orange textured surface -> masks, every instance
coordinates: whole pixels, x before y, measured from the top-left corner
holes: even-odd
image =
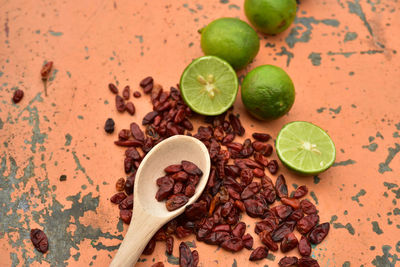
[[[131,121],[139,121],[151,108],[148,96],[133,99],[137,110],[134,116],[116,112],[113,96],[106,87],[109,82],[119,83],[120,92],[128,83],[135,92],[141,79],[149,74],[166,89],[177,83],[185,66],[202,54],[198,29],[215,19],[224,16],[238,17],[246,21],[241,0],[98,1],[12,1],[2,0],[0,15],[0,244],[1,266],[108,266],[126,230],[120,221],[118,209],[108,200],[115,192],[115,180],[125,176],[123,169],[123,150],[113,144],[119,130],[128,127]],[[306,184],[312,193],[308,198],[318,206],[322,222],[331,222],[331,230],[327,238],[313,250],[313,256],[323,266],[372,266],[387,267],[400,265],[400,114],[399,110],[400,84],[399,54],[400,3],[396,0],[353,0],[321,1],[301,0],[294,24],[282,34],[273,37],[260,35],[262,47],[254,62],[237,74],[241,77],[257,65],[274,64],[284,68],[292,78],[296,88],[296,102],[288,115],[273,122],[258,122],[246,113],[238,96],[234,109],[246,127],[246,138],[256,131],[268,132],[275,138],[281,127],[289,121],[307,120],[320,126],[328,132],[336,144],[337,156],[335,166],[317,177],[299,177],[281,167],[289,186]],[[247,249],[235,254],[194,240],[200,255],[200,266],[276,266],[282,253],[276,253],[261,262],[248,262],[250,253]],[[43,255],[36,251],[29,240],[30,228],[42,228],[50,239],[49,252]],[[165,257],[165,244],[159,243],[153,255],[142,257],[137,266],[150,266],[154,262],[161,261],[172,267],[177,259]],[[48,86],[48,97],[44,96],[39,72],[44,61],[54,61],[54,68]],[[107,136],[103,131],[104,121],[110,117],[116,121],[116,133]],[[18,88],[24,90],[25,96],[19,104],[11,104],[12,92]],[[255,248],[260,242],[254,231],[254,220],[245,216],[244,220],[250,226],[247,231],[255,238]],[[177,257],[179,243],[176,238],[173,256]],[[66,181],[58,180],[62,174],[68,176]],[[184,241],[192,241],[196,238],[192,235]]]

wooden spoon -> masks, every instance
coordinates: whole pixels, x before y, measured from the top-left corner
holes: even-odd
[[[137,262],[148,242],[161,227],[168,222],[184,212],[186,206],[195,202],[201,194],[207,183],[208,177],[210,170],[210,157],[206,146],[200,141],[193,137],[182,135],[176,135],[165,140],[156,145],[143,159],[137,171],[135,180],[134,191],[134,204],[132,220],[122,243],[118,251],[110,265],[112,267],[131,267]],[[187,160],[193,162],[202,170],[203,174],[196,188],[195,195],[190,198],[187,204],[176,210],[170,212],[166,209],[165,202],[158,202],[155,197],[158,187],[156,184],[156,179],[164,175],[164,168],[173,164],[178,164],[183,160]]]

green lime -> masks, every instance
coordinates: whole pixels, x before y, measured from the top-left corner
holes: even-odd
[[[201,45],[203,52],[207,55],[212,55],[220,57],[230,63],[234,69],[238,70],[244,68],[249,63],[250,63],[257,54],[259,50],[260,42],[257,34],[254,29],[249,26],[246,22],[236,18],[222,18],[215,20],[201,30]]]
[[[293,83],[291,79],[286,72],[277,66],[269,65],[262,65],[250,71],[243,80],[241,91],[242,101],[247,110],[255,117],[261,120],[269,120],[279,118],[288,112],[294,103],[295,97],[295,91]]]
[[[182,75],[180,81],[180,88],[183,99],[188,106],[194,111],[200,114],[207,115],[217,115],[221,114],[230,108],[235,101],[238,90],[238,79],[236,73],[229,63],[215,56],[204,56],[195,60],[187,66]]]
[[[277,34],[282,32],[288,28],[291,24],[295,18],[297,5],[296,0],[245,0],[244,7],[246,16],[254,27],[266,34]]]
[[[304,175],[315,175],[328,169],[334,163],[336,153],[334,143],[326,132],[319,127],[311,123],[303,121],[296,121],[287,124],[282,128],[276,140],[276,149],[278,156],[285,166],[298,173]]]

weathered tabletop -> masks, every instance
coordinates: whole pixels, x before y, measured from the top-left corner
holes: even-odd
[[[165,87],[176,84],[185,66],[193,59],[202,55],[197,30],[216,18],[223,16],[234,16],[245,19],[241,0],[95,1],[18,1],[2,0],[0,15],[0,266],[108,266],[127,228],[118,218],[118,209],[108,200],[115,191],[115,181],[124,175],[122,166],[123,150],[112,144],[117,135],[107,136],[103,129],[105,118],[115,118],[117,130],[128,126],[133,119],[139,121],[150,108],[149,98],[145,97],[133,100],[138,110],[134,117],[116,112],[112,94],[106,89],[109,82],[119,83],[120,87],[129,84],[135,91],[142,77],[151,75]],[[270,133],[274,138],[285,123],[296,120],[312,121],[328,131],[337,146],[337,158],[334,167],[317,177],[299,177],[282,168],[289,184],[306,184],[312,192],[312,201],[319,207],[321,220],[332,222],[332,229],[326,240],[315,248],[313,256],[324,266],[400,266],[400,89],[399,49],[400,5],[399,0],[345,0],[319,1],[302,0],[294,24],[286,32],[274,37],[261,36],[261,49],[256,59],[241,75],[257,65],[274,64],[284,68],[291,75],[296,87],[296,101],[289,115],[272,122],[257,122],[245,114],[239,97],[234,105],[247,129],[247,136],[256,130]],[[200,254],[200,266],[276,266],[280,256],[277,252],[268,259],[254,263],[248,261],[249,251],[232,254],[200,242],[194,242]],[[43,255],[35,250],[29,238],[30,228],[44,229],[50,241],[49,253]],[[175,259],[164,255],[165,246],[160,244],[153,255],[144,257],[137,266],[149,266],[155,261],[163,261],[168,267]],[[41,64],[52,59],[55,68],[51,76],[46,98],[39,73]],[[11,103],[12,92],[18,88],[24,90],[25,98],[17,106]],[[249,232],[253,233],[253,221],[246,218],[250,226]],[[174,257],[178,255],[177,247],[179,242],[175,242]],[[66,181],[58,180],[62,174],[68,176]],[[185,241],[193,241],[195,237],[191,236]]]

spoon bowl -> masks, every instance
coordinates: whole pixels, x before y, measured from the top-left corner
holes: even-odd
[[[204,144],[196,138],[183,135],[176,135],[165,140],[156,145],[143,159],[136,173],[134,189],[134,205],[132,219],[129,228],[119,249],[110,266],[113,267],[130,267],[134,265],[142,253],[145,247],[154,234],[166,223],[184,212],[186,206],[192,204],[199,198],[207,183],[210,170],[210,159],[208,151]],[[158,187],[156,183],[157,178],[165,175],[164,168],[173,164],[180,164],[182,160],[187,160],[192,162],[198,166],[203,173],[197,186],[194,194],[185,205],[173,211],[168,211],[164,202],[157,201],[155,197]]]

